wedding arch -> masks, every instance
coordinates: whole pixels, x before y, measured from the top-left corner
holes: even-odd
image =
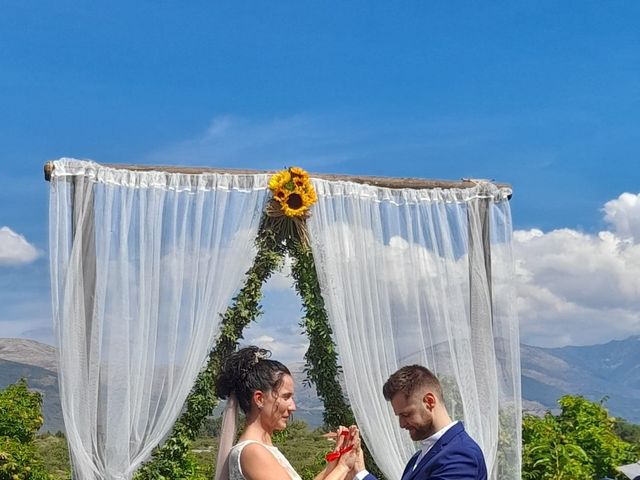
[[[465,425],[484,451],[491,479],[520,479],[521,411],[519,343],[513,284],[514,268],[511,245],[510,186],[481,180],[445,181],[312,175],[313,199],[305,193],[301,197],[307,213],[290,217],[277,212],[273,173],[187,168],[100,165],[95,162],[63,158],[46,164],[45,175],[50,182],[50,251],[53,316],[57,338],[62,408],[75,477],[84,479],[169,478],[181,468],[190,442],[216,403],[213,381],[221,361],[236,347],[244,328],[260,314],[261,287],[288,254],[292,259],[292,273],[306,313],[301,323],[311,343],[305,357],[308,376],[324,402],[327,426],[357,422],[373,459],[388,479],[398,478],[415,447],[399,426],[380,389],[387,377],[404,364],[419,363],[430,367],[444,382],[448,411]],[[288,188],[307,173],[290,168]],[[345,392],[336,379],[343,372]]]

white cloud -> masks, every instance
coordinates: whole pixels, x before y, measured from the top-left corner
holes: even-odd
[[[305,115],[293,115],[287,117],[267,119],[263,121],[231,116],[221,116],[214,118],[204,132],[192,138],[159,149],[149,154],[143,161],[149,163],[182,164],[187,158],[191,164],[201,165],[206,164],[238,168],[274,170],[304,162],[305,168],[312,169],[327,165],[334,165],[345,161],[349,156],[346,142],[351,140],[340,127],[317,116]]]
[[[288,364],[302,361],[309,344],[309,341],[299,324],[303,314],[301,300],[295,291],[285,280],[291,281],[292,278],[274,274],[266,283],[263,288],[263,298],[261,302],[263,314],[248,326],[243,333],[244,338],[242,345],[256,345],[271,350],[272,358]],[[288,268],[289,261],[286,261],[284,269]]]
[[[640,330],[640,244],[640,203],[636,195],[624,194],[605,205],[606,220],[613,226],[613,231],[603,231],[593,235],[569,229],[560,229],[545,233],[536,229],[514,232],[514,256],[516,260],[516,283],[521,333],[524,342],[544,346],[556,346],[601,343],[635,334]]]
[[[522,342],[546,347],[602,343],[636,334],[640,331],[640,238],[637,234],[629,235],[640,223],[640,212],[636,211],[638,202],[636,195],[624,194],[608,203],[605,212],[612,216],[615,211],[618,224],[611,221],[612,229],[592,234],[565,228],[547,232],[537,229],[514,231],[513,244],[516,276],[515,284]],[[435,260],[421,247],[410,244],[398,237],[393,239],[387,247],[392,258],[398,262],[411,258],[420,258],[432,267],[426,270],[433,270]],[[287,344],[299,350],[302,343],[300,337],[274,334],[272,328],[260,333],[275,339],[275,349],[285,354]],[[401,296],[403,292],[395,292],[394,295]]]
[[[253,339],[256,343],[261,344],[271,344],[275,342],[275,340],[273,337],[266,335],[262,335]]]
[[[273,359],[278,360],[286,364],[302,361],[309,344],[308,338],[302,332],[295,322],[291,324],[284,324],[292,320],[291,318],[285,319],[277,319],[277,312],[265,313],[265,318],[257,323],[251,325],[244,333],[245,341],[242,342],[242,346],[251,345],[256,345],[271,351]]]
[[[37,259],[40,254],[37,249],[26,240],[23,236],[18,234],[5,225],[0,230],[0,266],[7,265],[18,265],[30,263]]]
[[[294,288],[294,281],[291,270],[291,258],[287,255],[283,264],[280,270],[274,272],[267,283],[264,286],[264,291],[279,290],[290,290]]]
[[[606,203],[604,207],[605,219],[614,228],[614,232],[619,236],[623,238],[632,238],[635,242],[640,243],[640,194],[624,193],[617,198]]]

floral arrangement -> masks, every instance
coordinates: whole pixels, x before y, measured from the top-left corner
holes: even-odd
[[[314,204],[317,200],[316,192],[312,184],[308,173],[304,170],[298,167],[291,167],[274,174],[269,181],[269,187],[274,196],[274,200],[278,203],[283,214],[289,217],[306,217],[309,207]]]

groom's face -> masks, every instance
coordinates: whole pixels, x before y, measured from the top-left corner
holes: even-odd
[[[402,392],[397,392],[390,401],[395,414],[398,418],[400,427],[408,431],[412,440],[419,441],[427,438],[435,433],[433,425],[433,410],[429,395],[433,398],[433,393],[423,392],[415,392],[408,397]]]

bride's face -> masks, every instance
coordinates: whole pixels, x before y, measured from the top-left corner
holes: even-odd
[[[277,431],[284,430],[291,415],[296,409],[294,398],[294,383],[291,375],[284,375],[280,386],[277,391],[268,392],[264,397],[264,402],[261,414],[265,422],[272,430]]]

